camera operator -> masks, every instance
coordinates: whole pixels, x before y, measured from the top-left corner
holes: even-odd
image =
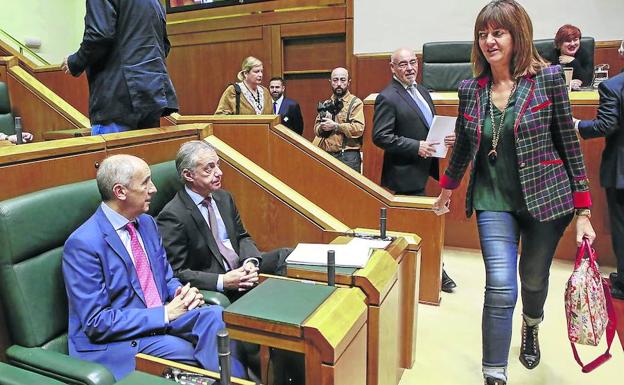
[[[332,70],[330,82],[333,94],[329,100],[319,103],[319,113],[316,118],[314,128],[315,137],[313,143],[350,167],[359,173],[361,172],[361,157],[360,152],[364,127],[363,102],[347,90],[351,81],[347,70],[339,67]]]

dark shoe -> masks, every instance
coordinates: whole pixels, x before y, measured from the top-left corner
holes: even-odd
[[[448,293],[452,293],[454,288],[457,286],[455,282],[448,275],[444,269],[443,270],[442,275],[441,290]]]
[[[609,278],[611,285],[611,294],[613,298],[620,299],[624,299],[624,283],[620,280],[619,279],[617,272],[613,272],[609,274]]]
[[[519,358],[520,362],[528,369],[533,369],[540,363],[540,352],[538,334],[539,325],[532,326],[528,326],[523,319],[522,328],[522,343]]]
[[[484,379],[484,385],[506,385],[506,381],[504,380],[492,377],[486,376]]]
[[[619,286],[613,285],[611,288],[611,294],[613,298],[621,300],[624,300],[624,290],[622,290]]]

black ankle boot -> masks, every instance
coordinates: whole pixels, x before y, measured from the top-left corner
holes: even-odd
[[[522,364],[528,369],[533,369],[540,363],[540,352],[538,336],[538,331],[539,325],[532,326],[528,326],[523,318],[522,329],[522,341],[519,359]]]
[[[506,385],[506,381],[497,378],[486,376],[484,379],[484,385]]]

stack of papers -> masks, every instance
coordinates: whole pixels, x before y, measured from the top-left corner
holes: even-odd
[[[391,241],[371,239],[353,238],[348,244],[321,244],[299,243],[286,260],[286,263],[295,264],[327,266],[327,252],[334,249],[335,255],[335,265],[338,267],[346,267],[363,268],[366,264],[372,253],[373,249],[385,248]]]

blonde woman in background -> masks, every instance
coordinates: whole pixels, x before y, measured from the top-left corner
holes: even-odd
[[[238,82],[227,87],[221,97],[215,114],[234,115],[273,115],[270,91],[266,88],[261,85],[263,77],[263,65],[261,61],[251,56],[244,59],[241,66],[241,70],[237,76]]]

